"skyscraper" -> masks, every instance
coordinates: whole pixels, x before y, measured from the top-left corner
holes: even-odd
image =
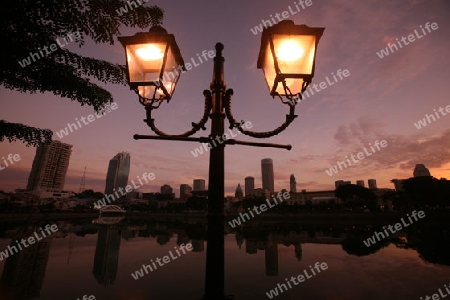
[[[239,183],[235,191],[235,198],[240,199],[238,200],[242,200],[244,196],[243,190],[242,189]]]
[[[264,191],[266,190],[270,192],[272,195],[274,192],[274,178],[273,163],[272,159],[268,158],[261,160],[262,180],[262,187]]]
[[[183,201],[187,200],[190,196],[192,191],[192,187],[191,187],[187,184],[181,184],[180,187],[180,200],[184,200]]]
[[[294,174],[291,174],[290,177],[290,192],[295,192],[293,193],[297,192],[296,187],[296,180]]]
[[[245,177],[245,196],[248,196],[253,194],[255,187],[255,181],[254,177],[248,176],[249,177]]]
[[[364,180],[357,180],[356,183],[356,185],[363,187],[365,187],[365,185]]]
[[[196,191],[202,191],[206,190],[205,181],[206,180],[200,179],[194,179],[193,184],[193,190]]]
[[[173,193],[173,189],[170,185],[164,184],[165,185],[161,186],[160,191],[161,194],[171,194]]]
[[[335,189],[339,189],[337,188],[344,184],[344,181],[342,180],[338,180],[336,181],[335,182]]]
[[[374,179],[369,179],[368,182],[369,189],[374,190],[378,189],[377,188],[376,180]]]
[[[112,194],[117,191],[119,187],[125,188],[127,186],[129,173],[130,169],[130,154],[125,152],[121,152],[116,155],[110,160],[107,173],[105,189],[105,194]]]
[[[53,141],[49,144],[37,147],[35,156],[33,162],[31,171],[29,175],[27,186],[27,190],[37,193],[41,191],[62,191],[64,187],[65,179],[69,164],[72,145],[62,143],[59,141]]]

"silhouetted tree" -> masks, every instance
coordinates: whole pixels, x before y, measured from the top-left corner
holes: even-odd
[[[187,200],[186,205],[189,208],[195,210],[206,210],[207,206],[207,199],[204,197],[192,196],[194,197],[191,197]]]
[[[367,188],[360,186],[352,184],[345,184],[347,185],[342,185],[338,187],[335,191],[335,196],[339,198],[346,204],[349,206],[358,207],[362,205],[365,205],[372,209],[376,207],[376,196],[373,191]]]
[[[405,189],[404,196],[410,201],[412,205],[416,206],[421,207],[425,205],[443,205],[450,204],[450,181],[443,179],[439,180],[433,177],[425,176],[417,177],[406,179],[402,187]]]
[[[62,47],[69,42],[77,44],[81,47],[89,37],[96,43],[105,43],[114,44],[116,37],[124,26],[144,28],[161,24],[164,12],[156,6],[148,7],[141,5],[124,14],[116,11],[123,7],[129,7],[126,0],[96,0],[82,1],[78,0],[50,1],[7,0],[0,11],[0,38],[6,46],[2,48],[3,58],[0,74],[0,82],[4,87],[24,93],[49,92],[62,97],[77,101],[82,105],[92,106],[96,112],[114,99],[108,91],[90,80],[94,79],[103,83],[126,84],[125,66],[79,55]],[[21,140],[28,146],[51,142],[52,132],[47,129],[41,129],[0,121],[0,142],[6,138],[10,141]],[[58,39],[60,47],[53,49],[50,45],[56,45]],[[28,58],[30,63],[23,62]],[[67,43],[61,42],[65,38]]]
[[[349,234],[342,242],[342,249],[351,255],[362,256],[370,255],[375,253],[377,252],[382,248],[386,247],[389,243],[385,241],[379,241],[373,245],[373,244],[368,247],[363,243],[363,238],[352,234]]]

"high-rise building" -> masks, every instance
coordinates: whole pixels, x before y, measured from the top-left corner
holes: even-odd
[[[255,179],[254,177],[248,176],[249,177],[245,177],[245,196],[248,196],[253,194],[255,187]]]
[[[376,180],[374,179],[369,179],[368,182],[369,189],[374,190],[378,189],[377,188]]]
[[[180,187],[180,200],[185,201],[190,197],[192,191],[192,187],[187,184],[181,184]]]
[[[296,180],[294,174],[291,174],[290,177],[290,192],[294,192],[293,193],[297,192],[296,185]]]
[[[239,183],[235,191],[235,198],[240,199],[238,200],[242,200],[244,196],[244,194],[241,186],[240,185]]]
[[[267,190],[268,191],[272,194],[274,193],[274,175],[273,164],[273,160],[269,158],[267,158],[261,160],[262,181],[262,186],[263,190]]]
[[[342,180],[339,180],[335,181],[335,189],[336,189],[340,186],[344,184],[344,181]]]
[[[59,141],[53,141],[49,144],[37,147],[35,156],[33,162],[31,171],[29,175],[27,186],[27,190],[38,194],[41,191],[62,191],[64,187],[65,179],[69,164],[72,145],[66,144]]]
[[[129,173],[130,169],[130,154],[125,152],[121,152],[116,155],[110,160],[107,173],[105,189],[105,194],[112,194],[116,191],[121,187],[125,190],[126,185],[127,187]]]
[[[171,194],[173,193],[173,189],[170,185],[164,184],[165,185],[161,186],[160,191],[161,194]]]
[[[356,183],[356,185],[363,187],[365,187],[365,183],[364,180],[357,180]]]
[[[413,172],[414,177],[430,177],[431,175],[429,169],[424,166],[426,165],[420,164],[416,164],[416,165]]]
[[[205,180],[203,179],[194,179],[193,184],[193,191],[202,191],[206,190]]]

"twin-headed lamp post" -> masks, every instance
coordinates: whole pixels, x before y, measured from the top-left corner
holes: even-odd
[[[216,43],[216,52],[214,60],[213,78],[209,90],[204,90],[205,106],[202,119],[196,123],[192,123],[192,128],[184,133],[176,135],[167,134],[157,128],[151,115],[152,110],[157,108],[165,101],[170,102],[180,76],[184,69],[184,62],[174,36],[159,26],[152,27],[148,32],[137,33],[133,36],[118,38],[126,50],[127,78],[130,86],[138,95],[140,103],[145,107],[147,118],[143,121],[158,135],[134,135],[134,139],[151,139],[189,141],[207,143],[213,139],[224,137],[224,118],[228,119],[230,129],[236,128],[242,133],[257,138],[267,138],[282,132],[295,118],[295,104],[310,83],[314,75],[316,48],[325,28],[311,28],[305,25],[295,25],[292,21],[286,20],[263,30],[257,67],[263,70],[271,96],[280,98],[282,103],[289,106],[289,113],[286,117],[286,121],[277,128],[268,132],[254,132],[243,128],[244,122],[237,122],[231,112],[232,89],[226,89],[224,78],[224,59],[222,55],[224,46],[220,43]],[[208,210],[207,257],[204,299],[229,299],[224,292],[224,146],[237,144],[252,146],[291,149],[291,145],[249,142],[225,138],[224,142],[212,148],[210,153],[208,189]],[[205,126],[209,116],[211,120],[211,131],[209,137],[189,137],[201,129],[206,130]]]

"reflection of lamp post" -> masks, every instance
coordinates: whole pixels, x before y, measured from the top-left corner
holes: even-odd
[[[192,123],[192,128],[184,133],[176,135],[167,134],[157,128],[151,116],[152,110],[158,108],[164,100],[170,101],[184,63],[173,35],[168,34],[162,27],[152,27],[148,33],[139,33],[130,37],[118,37],[126,51],[127,73],[130,87],[138,93],[140,102],[145,106],[147,116],[146,123],[158,136],[134,135],[134,139],[149,139],[191,141],[205,143],[217,138],[223,138],[224,142],[211,149],[209,165],[207,259],[204,299],[227,299],[224,294],[224,146],[237,144],[253,146],[291,149],[291,145],[283,145],[240,141],[224,138],[224,118],[228,119],[230,129],[235,128],[247,135],[258,138],[267,138],[282,132],[295,118],[295,105],[290,105],[290,112],[283,124],[269,132],[255,132],[242,128],[243,122],[237,122],[231,112],[232,89],[227,89],[224,80],[224,60],[222,53],[224,46],[220,43],[216,43],[216,55],[214,59],[213,77],[209,90],[204,90],[205,106],[202,119],[197,123]],[[304,25],[296,25],[291,21],[284,21],[263,31],[258,66],[263,69],[272,96],[279,96],[284,104],[282,96],[290,100],[305,90],[314,75],[314,63],[317,44],[325,28],[310,28]],[[209,116],[211,120],[211,131],[209,137],[189,137],[201,129],[206,130],[205,125]]]

